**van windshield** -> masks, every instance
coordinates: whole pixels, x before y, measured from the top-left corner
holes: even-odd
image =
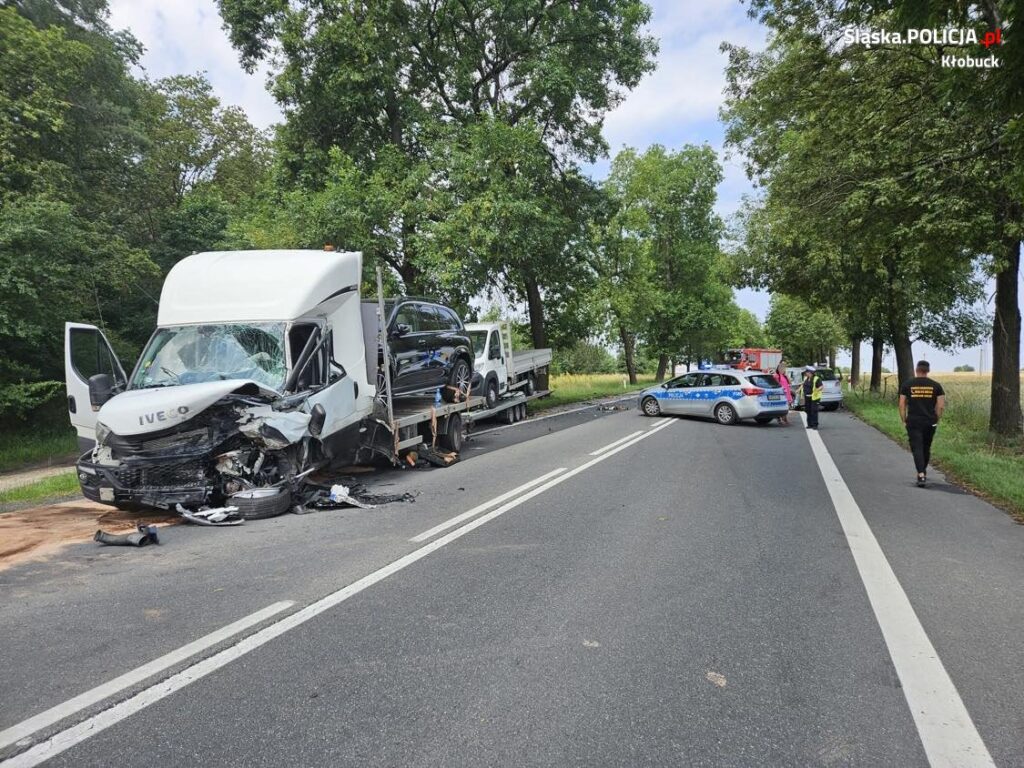
[[[159,328],[151,339],[141,359],[141,363],[131,385],[131,389],[139,389],[233,379],[252,380],[268,388],[280,391],[284,383],[286,374],[284,323],[250,323],[197,325]]]
[[[484,330],[469,330],[467,332],[472,342],[475,358],[481,358],[484,354],[488,331]]]

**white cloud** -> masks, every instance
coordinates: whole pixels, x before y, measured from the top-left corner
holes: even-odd
[[[116,29],[128,29],[146,47],[141,63],[144,74],[153,79],[179,74],[205,72],[222,102],[239,106],[245,111],[252,123],[262,128],[282,120],[281,111],[266,89],[266,69],[250,75],[243,70],[223,28],[221,18],[213,0],[174,0],[173,4],[162,0],[112,0],[110,4],[110,25]]]
[[[606,137],[611,147],[616,149],[624,144],[646,146],[659,134],[685,132],[687,127],[696,128],[701,124],[716,120],[724,89],[726,56],[719,49],[723,42],[759,49],[763,47],[765,40],[764,30],[746,18],[741,5],[735,0],[712,0],[708,2],[664,2],[655,4],[650,32],[661,41],[657,69],[646,77],[606,119]]]

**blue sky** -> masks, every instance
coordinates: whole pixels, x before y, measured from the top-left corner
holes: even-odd
[[[605,134],[613,154],[624,146],[642,148],[657,142],[671,149],[690,143],[707,143],[719,153],[725,175],[719,190],[718,212],[726,219],[737,211],[743,196],[755,192],[743,173],[741,160],[723,155],[723,129],[717,118],[724,84],[725,56],[718,51],[722,41],[758,49],[765,44],[765,30],[746,16],[746,7],[736,0],[649,0],[653,9],[651,32],[661,41],[657,67],[606,119]],[[241,68],[223,30],[214,0],[111,0],[111,23],[116,28],[129,28],[146,48],[141,65],[150,78],[205,70],[221,101],[241,106],[256,125],[266,127],[281,119],[281,112],[266,90],[266,70],[248,76]],[[974,348],[952,355],[916,343],[914,353],[932,360],[934,370],[948,370],[960,362],[978,366],[980,349]],[[737,292],[737,302],[763,319],[769,303],[767,293],[745,290]],[[602,177],[609,166],[607,160],[596,163],[591,173]],[[986,360],[991,360],[991,350],[985,351]]]

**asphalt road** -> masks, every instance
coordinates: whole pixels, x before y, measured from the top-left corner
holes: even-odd
[[[700,420],[643,418],[637,411],[586,410],[492,431],[480,430],[456,466],[428,471],[393,471],[362,480],[382,492],[413,491],[416,502],[277,518],[230,529],[169,528],[162,547],[137,550],[75,546],[57,559],[0,572],[0,733],[18,737],[0,750],[0,766],[46,765],[429,766],[883,766],[1024,764],[1024,530],[1002,512],[946,483],[938,473],[931,488],[916,489],[909,454],[846,414],[823,414],[820,433],[809,436],[802,426],[720,426]],[[245,628],[77,705],[73,698],[272,605]],[[423,534],[468,511],[445,529]],[[39,714],[64,705],[45,723]]]

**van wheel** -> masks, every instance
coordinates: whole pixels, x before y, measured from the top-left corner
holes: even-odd
[[[531,373],[527,375],[526,383],[524,389],[526,395],[530,396],[536,393],[536,379],[535,374]]]
[[[726,425],[732,425],[738,422],[737,414],[734,408],[727,403],[720,403],[714,410],[715,419],[721,424]]]
[[[660,415],[660,406],[654,397],[648,397],[643,400],[641,405],[643,413],[647,416],[652,417],[656,417]]]
[[[280,515],[287,511],[291,506],[291,489],[286,485],[281,487],[259,488],[241,491],[231,495],[228,499],[228,506],[234,506],[238,508],[238,514],[243,518],[249,520],[265,519]]]
[[[496,380],[492,378],[487,381],[485,392],[486,406],[489,409],[496,406],[498,399],[498,385]]]
[[[448,403],[464,402],[468,397],[471,386],[472,373],[469,365],[464,358],[459,358],[454,365],[446,386],[443,391],[443,399]]]
[[[461,414],[455,413],[448,417],[446,432],[438,437],[438,442],[445,451],[457,453],[460,452],[463,444],[463,428]]]

